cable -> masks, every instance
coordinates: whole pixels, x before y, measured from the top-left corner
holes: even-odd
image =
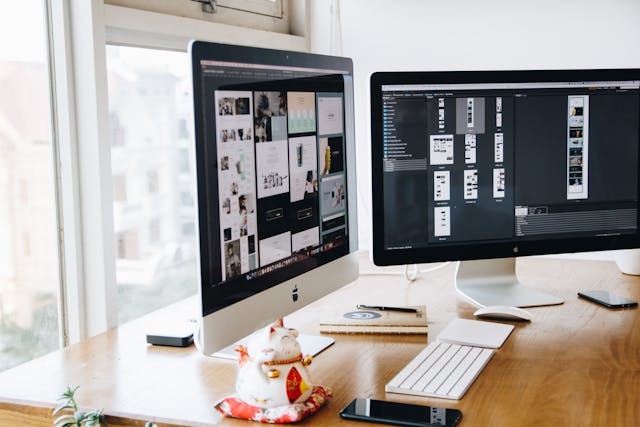
[[[196,348],[199,353],[204,356],[211,357],[211,355],[205,353],[203,348],[202,341],[202,327],[201,323],[203,320],[199,321],[198,321],[196,329],[194,330],[193,337],[193,341]]]
[[[404,266],[404,271],[387,271],[383,270],[377,271],[366,271],[358,273],[362,276],[405,276],[406,280],[410,282],[415,281],[418,277],[418,275],[435,271],[445,267],[452,262],[445,262],[431,268],[423,269],[419,270],[417,264],[412,264],[414,267],[413,271],[410,275],[409,270],[409,266],[408,264]]]
[[[411,282],[415,281],[418,275],[418,269],[417,264],[413,264],[413,271],[410,275],[409,272],[409,265],[407,264],[404,269],[404,275],[406,280],[411,283]]]

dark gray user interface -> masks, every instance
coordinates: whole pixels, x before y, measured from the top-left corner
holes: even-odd
[[[384,250],[417,248],[487,241],[520,241],[632,234],[637,233],[638,167],[640,132],[640,92],[638,82],[601,81],[595,82],[488,83],[468,84],[391,84],[382,86],[382,162]]]

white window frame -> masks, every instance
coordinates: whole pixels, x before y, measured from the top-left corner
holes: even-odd
[[[213,10],[207,0],[104,0],[105,4],[160,13],[170,15],[182,16],[202,20],[283,33],[291,33],[288,21],[290,7],[296,7],[295,3],[299,3],[307,0],[213,0]]]
[[[224,43],[298,51],[309,51],[309,37],[271,32],[177,16],[112,5],[104,5],[104,23],[106,30],[106,39],[107,43],[153,48],[186,51],[189,40],[194,39]]]
[[[108,110],[106,45],[111,44],[184,51],[191,39],[309,52],[309,35],[292,35],[258,30],[106,4],[101,0],[47,0],[51,26],[55,140],[58,151],[57,163],[61,234],[62,318],[65,344],[71,344],[117,326],[117,290],[115,266],[115,240],[113,210],[111,155],[108,134]],[[303,0],[303,7],[297,6],[294,11],[297,21],[292,26],[299,33],[308,29],[309,0]]]

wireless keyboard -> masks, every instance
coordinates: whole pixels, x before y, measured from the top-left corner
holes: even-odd
[[[457,400],[461,398],[494,354],[495,350],[477,347],[434,342],[429,344],[394,377],[385,387],[386,392],[398,393],[422,396]]]

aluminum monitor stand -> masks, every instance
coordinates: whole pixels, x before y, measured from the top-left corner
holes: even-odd
[[[528,307],[563,304],[563,300],[554,296],[530,288],[519,283],[516,276],[516,258],[508,258],[481,260],[465,261],[460,262],[457,269],[455,283],[456,291],[476,305],[482,307],[500,305],[519,307]]]

